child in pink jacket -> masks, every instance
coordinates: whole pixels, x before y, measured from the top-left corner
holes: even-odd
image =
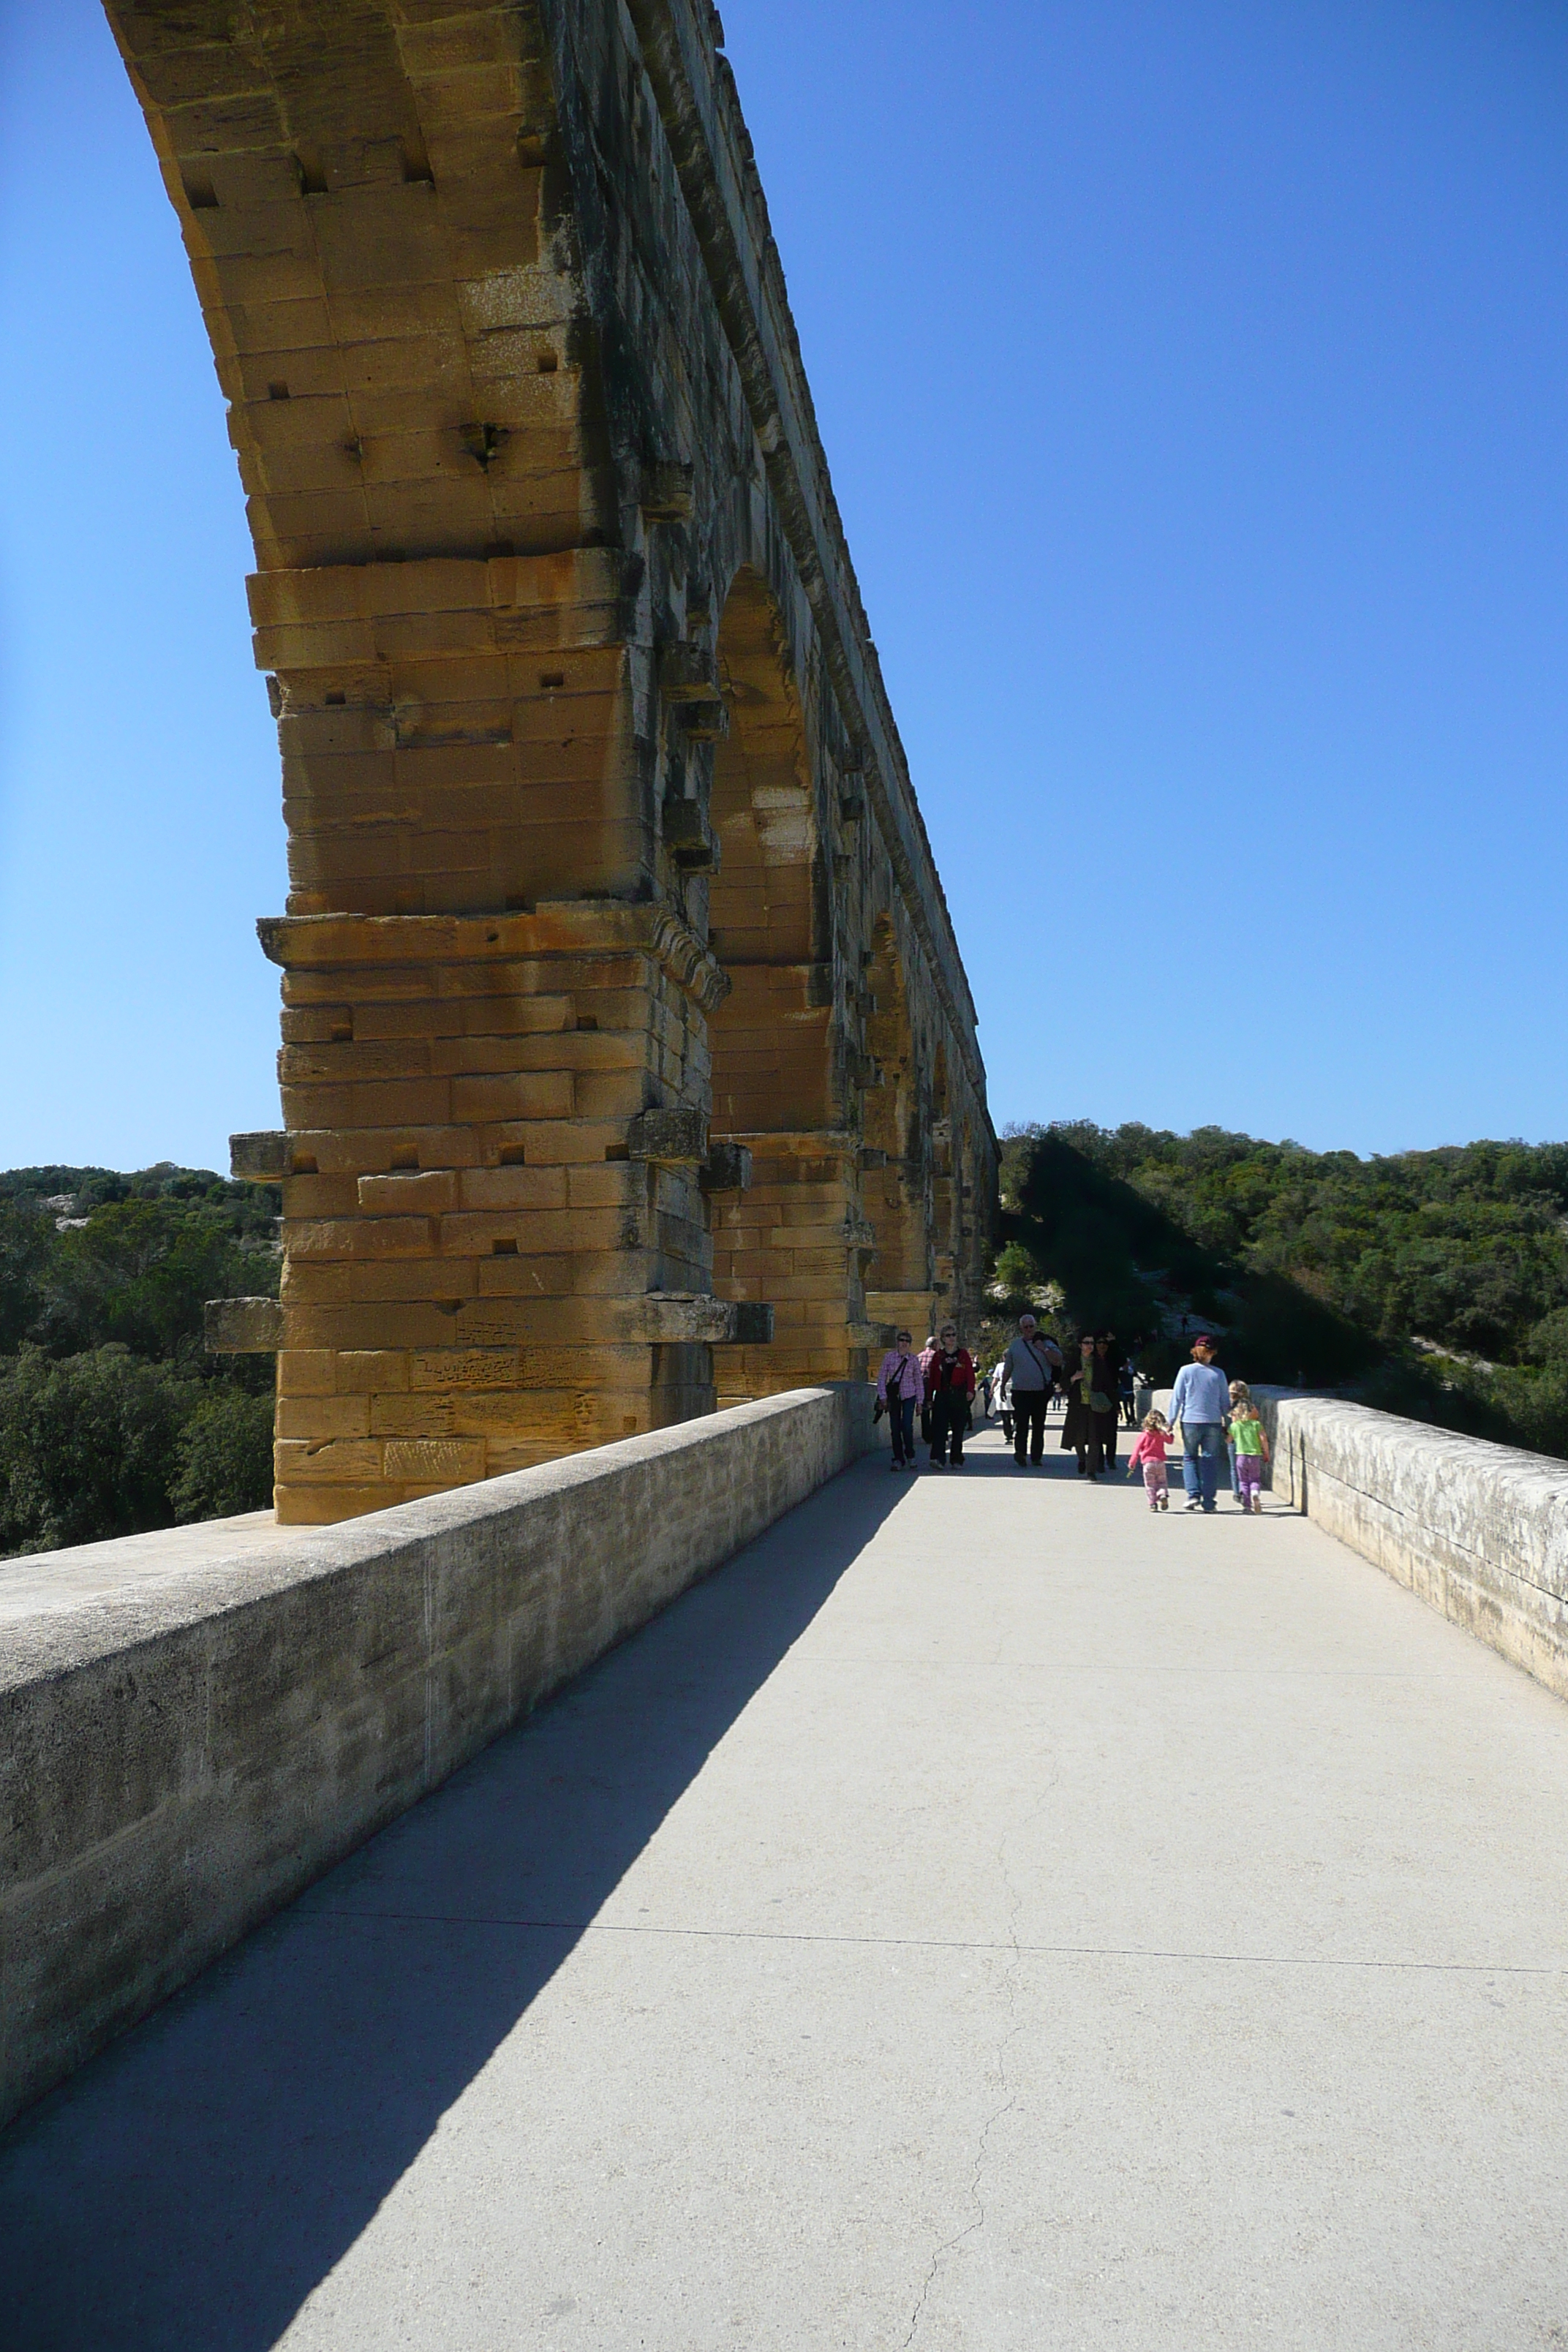
[[[1145,1417],[1129,1459],[1129,1476],[1135,1476],[1141,1467],[1151,1510],[1168,1510],[1169,1501],[1166,1448],[1173,1440],[1164,1414],[1152,1410]]]

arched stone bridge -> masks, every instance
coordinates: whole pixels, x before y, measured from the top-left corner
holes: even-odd
[[[281,736],[291,894],[262,943],[283,971],[282,1135],[236,1139],[238,1171],[284,1181],[285,1264],[279,1342],[278,1507],[286,1520],[331,1520],[701,1412],[720,1402],[862,1372],[887,1324],[975,1309],[996,1173],[973,1005],[849,562],[717,13],[703,0],[110,0],[110,11],[178,211],[228,408],[258,556],[250,603]]]

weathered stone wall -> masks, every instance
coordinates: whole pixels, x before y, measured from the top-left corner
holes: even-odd
[[[837,1472],[869,1441],[869,1391],[848,1386],[783,1396],[329,1531],[238,1520],[0,1563],[0,2121],[50,2086],[544,1697]]]
[[[284,1519],[330,1520],[705,1412],[715,1400],[860,1374],[886,1321],[976,1313],[996,1175],[973,1011],[847,550],[735,89],[709,0],[108,0],[183,228],[224,389],[257,551],[255,638],[279,720],[291,890],[262,941],[283,972],[284,1241],[277,1500]],[[692,1114],[683,1148],[639,1151],[636,1122],[648,1110]],[[693,1301],[773,1308],[742,1325]]]
[[[1351,1403],[1256,1387],[1273,1449],[1272,1492],[1564,1697],[1568,1697],[1568,1463],[1455,1434]]]

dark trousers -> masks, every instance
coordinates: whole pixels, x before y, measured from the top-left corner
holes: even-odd
[[[887,1401],[892,1447],[892,1457],[895,1462],[912,1462],[914,1458],[913,1429],[915,1402],[912,1398],[889,1395]]]
[[[931,1454],[933,1464],[947,1458],[948,1443],[951,1438],[951,1460],[955,1463],[963,1462],[963,1440],[968,1417],[968,1398],[958,1391],[939,1391],[932,1399],[930,1409]]]
[[[1087,1413],[1078,1422],[1073,1440],[1077,1454],[1079,1473],[1097,1477],[1108,1467],[1115,1466],[1118,1423],[1115,1409],[1107,1412]]]
[[[1016,1387],[1010,1393],[1015,1423],[1014,1457],[1020,1467],[1026,1464],[1026,1447],[1034,1465],[1039,1465],[1043,1459],[1046,1415],[1048,1399],[1045,1391],[1018,1391]]]

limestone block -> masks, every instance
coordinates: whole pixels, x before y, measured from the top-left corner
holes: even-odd
[[[660,1344],[683,1342],[721,1343],[733,1340],[737,1310],[733,1304],[704,1294],[652,1293],[630,1303],[626,1327],[651,1342]]]
[[[380,1217],[407,1213],[436,1215],[458,1207],[460,1178],[457,1171],[434,1170],[360,1176],[357,1181],[357,1205],[369,1215]]]
[[[237,1181],[258,1182],[277,1182],[290,1171],[289,1137],[283,1132],[270,1131],[237,1134],[230,1137],[231,1176]]]
[[[283,1396],[277,1401],[276,1434],[280,1438],[319,1440],[322,1438],[365,1437],[372,1433],[372,1400],[367,1396],[346,1395],[325,1398],[311,1396]]]
[[[354,1485],[369,1488],[382,1478],[384,1465],[382,1444],[374,1439],[342,1439],[314,1441],[279,1439],[274,1445],[275,1474],[280,1485]]]
[[[209,1352],[274,1354],[283,1342],[283,1309],[279,1300],[264,1297],[210,1300],[204,1305],[204,1339]]]
[[[406,1391],[411,1385],[410,1358],[399,1350],[344,1350],[324,1359],[332,1370],[334,1391],[340,1394],[379,1394]]]
[[[708,1154],[708,1123],[705,1115],[696,1108],[678,1108],[647,1110],[632,1120],[627,1131],[627,1149],[630,1159],[668,1166],[701,1164]]]
[[[440,1488],[478,1480],[485,1475],[485,1446],[481,1439],[389,1438],[384,1444],[384,1469],[387,1478]]]
[[[712,704],[723,700],[712,654],[705,647],[683,642],[665,646],[658,663],[658,683],[660,694],[667,702],[674,704]]]
[[[664,840],[678,866],[689,872],[717,871],[721,861],[721,844],[696,800],[686,798],[669,797],[663,803],[662,824]]]
[[[647,521],[672,521],[687,520],[693,509],[693,467],[689,463],[668,459],[645,461],[640,471],[639,503]]]

